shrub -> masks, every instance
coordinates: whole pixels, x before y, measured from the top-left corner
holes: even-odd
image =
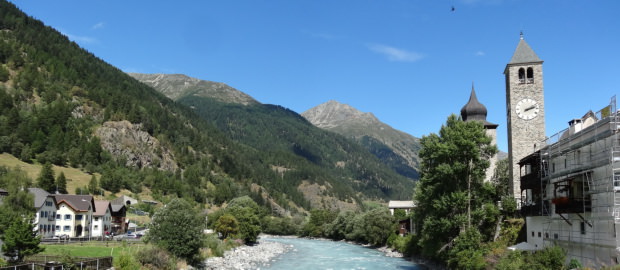
[[[160,248],[156,247],[147,247],[142,249],[137,252],[135,257],[139,261],[141,265],[150,269],[160,269],[162,270],[175,269],[175,263],[172,259],[168,252]]]
[[[126,270],[140,270],[140,264],[131,254],[124,252],[119,256],[119,257],[116,264],[115,262],[115,268]]]

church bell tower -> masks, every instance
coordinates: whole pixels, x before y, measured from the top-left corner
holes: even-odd
[[[504,71],[506,83],[506,101],[508,137],[508,147],[510,168],[511,184],[510,188],[519,203],[521,197],[520,180],[520,169],[518,162],[524,157],[534,152],[546,138],[545,131],[545,117],[543,83],[542,61],[530,47],[523,38],[523,33],[517,47],[510,61],[507,65]]]

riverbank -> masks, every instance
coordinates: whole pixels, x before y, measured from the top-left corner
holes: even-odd
[[[223,257],[213,257],[206,260],[206,269],[216,270],[223,269],[257,269],[270,264],[274,258],[292,249],[292,246],[280,243],[261,240],[260,237],[256,244],[249,246],[241,246],[225,252]]]

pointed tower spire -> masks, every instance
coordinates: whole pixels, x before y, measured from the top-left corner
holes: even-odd
[[[531,48],[523,38],[523,31],[520,34],[520,40],[518,45],[508,65],[514,64],[529,63],[541,63],[543,62]]]

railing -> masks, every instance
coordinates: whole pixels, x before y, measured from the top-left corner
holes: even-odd
[[[44,255],[29,256],[23,264],[4,267],[0,267],[0,270],[31,270],[62,269],[78,269],[82,270],[91,269],[109,269],[113,267],[113,257],[98,257],[94,258],[76,257],[68,257]]]

